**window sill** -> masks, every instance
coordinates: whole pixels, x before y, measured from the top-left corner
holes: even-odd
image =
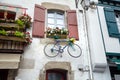
[[[0,39],[3,40],[10,40],[22,42],[26,42],[26,39],[24,38],[16,37],[8,36],[4,36],[0,35]]]
[[[45,36],[48,38],[59,39],[67,39],[67,36],[69,35],[63,35],[57,34],[56,36],[50,35]]]
[[[52,38],[41,38],[40,41],[42,44],[53,43],[54,41],[54,39]]]
[[[40,41],[42,44],[53,43],[55,42],[55,39],[51,38],[41,38]],[[67,42],[63,39],[61,39],[65,41],[60,42],[62,43],[60,44],[63,45],[67,43]],[[66,37],[66,39],[67,39],[67,38]]]

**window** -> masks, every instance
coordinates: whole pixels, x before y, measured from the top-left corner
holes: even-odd
[[[10,11],[0,10],[0,19],[5,19],[5,17],[6,15],[6,19],[8,20],[12,19],[10,20],[15,20],[16,14],[15,12]]]
[[[98,0],[100,5],[101,3],[103,6],[107,5],[111,5],[111,6],[115,5],[116,6],[120,6],[120,0]]]
[[[119,26],[119,14],[120,13],[116,12],[117,11],[111,8],[104,8],[106,21],[108,29],[108,32],[110,37],[114,37],[119,38],[120,37]]]
[[[120,70],[118,70],[116,66],[110,66],[109,69],[110,67],[110,71],[112,80],[120,80]]]
[[[16,12],[8,11],[7,19],[15,20],[16,14]]]
[[[67,71],[66,70],[62,70],[52,69],[51,70],[47,70],[46,73],[46,80],[67,80]]]
[[[115,15],[117,16],[115,16],[118,28],[120,34],[120,11],[115,11]]]
[[[44,38],[45,34],[45,28],[48,27],[54,28],[57,27],[62,28],[66,28],[66,26],[69,32],[68,38],[69,37],[73,37],[77,39],[77,40],[79,39],[78,34],[77,20],[76,11],[74,10],[67,10],[66,12],[66,16],[64,12],[66,11],[62,11],[58,9],[57,11],[56,9],[50,10],[45,8],[45,7],[35,4],[34,17],[33,31],[32,32],[33,37],[39,37]],[[48,12],[48,13],[46,16],[45,13],[47,10]],[[65,24],[65,20],[67,21]]]
[[[4,17],[4,11],[2,10],[0,10],[0,19],[3,19]]]
[[[120,57],[119,53],[106,53],[107,61],[109,65],[110,72],[112,80],[120,80]]]
[[[52,28],[59,27],[60,29],[65,28],[65,24],[64,21],[65,23],[64,15],[64,11],[54,10],[48,10],[47,19],[48,19],[47,24],[48,27]]]

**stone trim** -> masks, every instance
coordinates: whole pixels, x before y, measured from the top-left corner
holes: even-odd
[[[19,65],[21,54],[13,54],[5,53],[1,53],[0,56],[0,69],[16,69],[20,66]]]
[[[17,74],[18,69],[12,69],[8,70],[8,75],[7,80],[15,80],[15,77]]]
[[[22,69],[33,69],[35,65],[35,60],[34,59],[22,58],[20,62],[20,64],[19,68]]]
[[[65,70],[67,71],[67,80],[74,80],[74,73],[75,72],[71,71],[71,66],[70,62],[62,62],[53,61],[46,63],[43,69],[45,70],[40,70],[40,73],[39,80],[46,80],[46,71],[52,69],[50,70],[54,69],[58,69]]]
[[[57,62],[53,61],[55,62],[48,62],[45,66],[45,70],[54,69],[61,69],[69,71],[71,70],[71,67],[69,62]]]
[[[66,11],[66,10],[70,10],[69,6],[65,5],[52,3],[48,2],[45,2],[41,3],[42,6],[48,9],[54,9]]]

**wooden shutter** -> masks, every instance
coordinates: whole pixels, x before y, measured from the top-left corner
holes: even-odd
[[[78,40],[79,39],[78,34],[78,29],[77,20],[76,11],[74,10],[68,10],[67,13],[67,22],[69,33],[69,37],[73,37],[77,39]]]
[[[45,21],[45,8],[39,5],[35,4],[34,14],[34,18],[33,29],[33,35],[32,33],[33,37],[44,37]]]
[[[119,34],[118,27],[116,22],[114,9],[108,8],[104,8],[106,21],[109,35],[111,37],[119,37]]]

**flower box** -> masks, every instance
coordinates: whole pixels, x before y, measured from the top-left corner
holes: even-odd
[[[48,38],[61,39],[66,39],[68,35],[68,30],[64,28],[60,29],[58,27],[54,28],[56,29],[48,28],[47,27],[46,36]]]
[[[3,40],[10,40],[15,41],[26,42],[26,39],[24,38],[16,37],[10,36],[6,36],[0,35],[0,39]]]
[[[48,38],[61,39],[66,39],[68,35],[62,34],[56,34],[48,35],[48,33],[46,37]]]
[[[0,19],[0,40],[2,41],[6,40],[4,41],[11,41],[23,43],[28,44],[32,42],[30,35],[30,33],[29,32],[25,32],[28,30],[26,29],[31,27],[31,17],[29,15],[25,14],[24,14],[20,16],[15,20],[4,18],[6,19]]]
[[[0,29],[11,30],[17,30],[22,31],[26,28],[25,27],[21,27],[15,23],[0,23]]]
[[[6,40],[17,41],[22,42],[31,43],[32,41],[30,37],[30,33],[29,32],[25,32],[25,33],[17,31],[11,34],[10,32],[10,34],[5,32],[3,29],[3,33],[0,33],[0,39],[2,40]]]

